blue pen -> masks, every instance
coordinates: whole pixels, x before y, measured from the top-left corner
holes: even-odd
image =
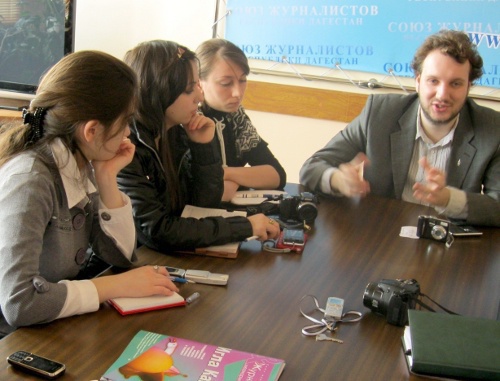
[[[196,283],[193,281],[182,278],[171,276],[170,275],[170,280],[174,281],[172,282],[183,283]]]

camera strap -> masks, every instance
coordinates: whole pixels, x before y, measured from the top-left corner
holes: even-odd
[[[449,233],[448,233],[446,238],[446,242],[445,244],[446,248],[448,248],[449,249],[453,243],[454,242],[454,238],[453,234]]]
[[[267,252],[276,253],[289,253],[293,250],[290,248],[277,248],[276,245],[276,241],[274,240],[270,239],[265,241],[262,244],[262,250]]]
[[[424,297],[428,299],[439,307],[444,311],[450,314],[456,315],[460,315],[459,314],[448,309],[435,301],[431,298],[425,294],[419,292],[418,296]],[[415,298],[415,302],[426,309],[432,312],[436,312],[435,310],[425,303],[418,298]]]

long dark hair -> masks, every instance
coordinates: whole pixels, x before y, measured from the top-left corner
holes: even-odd
[[[136,119],[141,128],[149,129],[150,133],[156,138],[160,138],[159,152],[167,180],[167,186],[169,187],[171,207],[176,211],[180,206],[181,200],[179,180],[170,149],[166,125],[165,112],[186,89],[188,85],[193,80],[192,61],[197,59],[195,54],[187,48],[172,41],[158,40],[154,40],[141,43],[126,53],[124,60],[136,73],[139,81],[139,95],[137,115]]]
[[[46,151],[50,142],[57,138],[61,139],[71,152],[75,153],[77,146],[75,132],[81,123],[91,120],[97,120],[105,126],[105,136],[109,137],[112,124],[126,111],[135,108],[137,84],[135,75],[129,67],[118,59],[106,53],[94,51],[78,51],[64,57],[49,70],[43,78],[28,111],[34,114],[36,109],[43,109],[42,128],[43,132],[34,141],[32,137],[32,128],[31,124],[11,123],[0,127],[0,166],[16,155],[26,150]]]

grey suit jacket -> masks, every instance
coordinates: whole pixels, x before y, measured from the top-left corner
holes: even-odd
[[[364,175],[370,185],[372,194],[401,199],[405,184],[414,147],[416,132],[416,121],[419,103],[417,94],[405,95],[388,94],[384,95],[370,95],[362,112],[342,131],[331,139],[329,143],[305,162],[300,172],[300,182],[311,190],[319,192],[322,174],[327,169],[352,160],[357,153],[364,152],[370,160],[370,165],[365,168]],[[489,108],[477,105],[473,100],[468,99],[461,112],[459,122],[455,132],[448,166],[447,185],[464,190],[467,194],[468,211],[467,224],[500,226],[500,113]]]

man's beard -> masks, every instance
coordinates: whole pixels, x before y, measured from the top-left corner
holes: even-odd
[[[448,118],[444,120],[441,120],[433,118],[431,114],[424,107],[420,107],[424,115],[425,119],[435,125],[444,125],[449,123],[455,119],[459,113],[460,111],[457,112],[453,114]]]

